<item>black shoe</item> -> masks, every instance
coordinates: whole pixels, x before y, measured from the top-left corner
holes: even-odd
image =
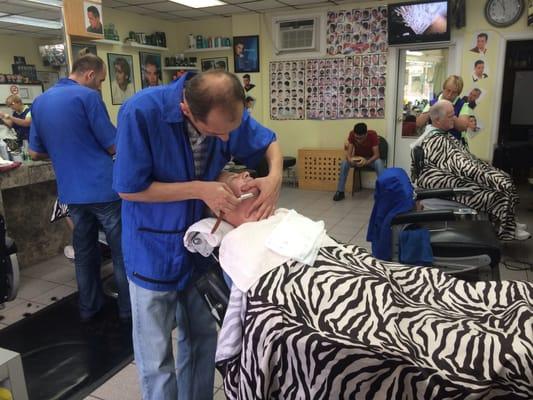
[[[335,201],[339,201],[344,199],[345,197],[344,192],[341,192],[337,191],[334,196],[333,199]]]

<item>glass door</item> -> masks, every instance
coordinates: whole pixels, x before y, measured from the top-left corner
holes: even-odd
[[[399,50],[397,99],[395,125],[394,166],[402,168],[409,174],[411,161],[410,146],[424,130],[416,128],[416,117],[421,113],[428,102],[442,90],[442,85],[447,76],[448,64],[448,48],[412,50],[403,49]]]

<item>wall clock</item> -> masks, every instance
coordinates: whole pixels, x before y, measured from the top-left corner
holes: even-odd
[[[506,27],[515,23],[521,16],[525,7],[524,0],[487,0],[485,8],[485,17],[490,24],[496,27]]]

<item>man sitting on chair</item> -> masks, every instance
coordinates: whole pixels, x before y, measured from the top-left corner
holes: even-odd
[[[344,191],[347,176],[351,167],[361,168],[369,166],[373,168],[379,176],[385,168],[383,161],[380,157],[379,146],[379,139],[377,133],[372,130],[367,130],[367,125],[364,123],[357,123],[349,134],[348,143],[346,150],[346,158],[341,165],[341,170],[338,183],[337,190],[333,198],[334,201],[339,201],[345,199]]]

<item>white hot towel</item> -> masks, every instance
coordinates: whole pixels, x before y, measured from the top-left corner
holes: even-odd
[[[223,220],[213,235],[211,232],[216,222],[216,218],[205,218],[191,225],[184,235],[184,246],[192,253],[199,252],[202,256],[207,257],[212,253],[215,248],[219,246],[225,235],[235,228],[231,225]]]

